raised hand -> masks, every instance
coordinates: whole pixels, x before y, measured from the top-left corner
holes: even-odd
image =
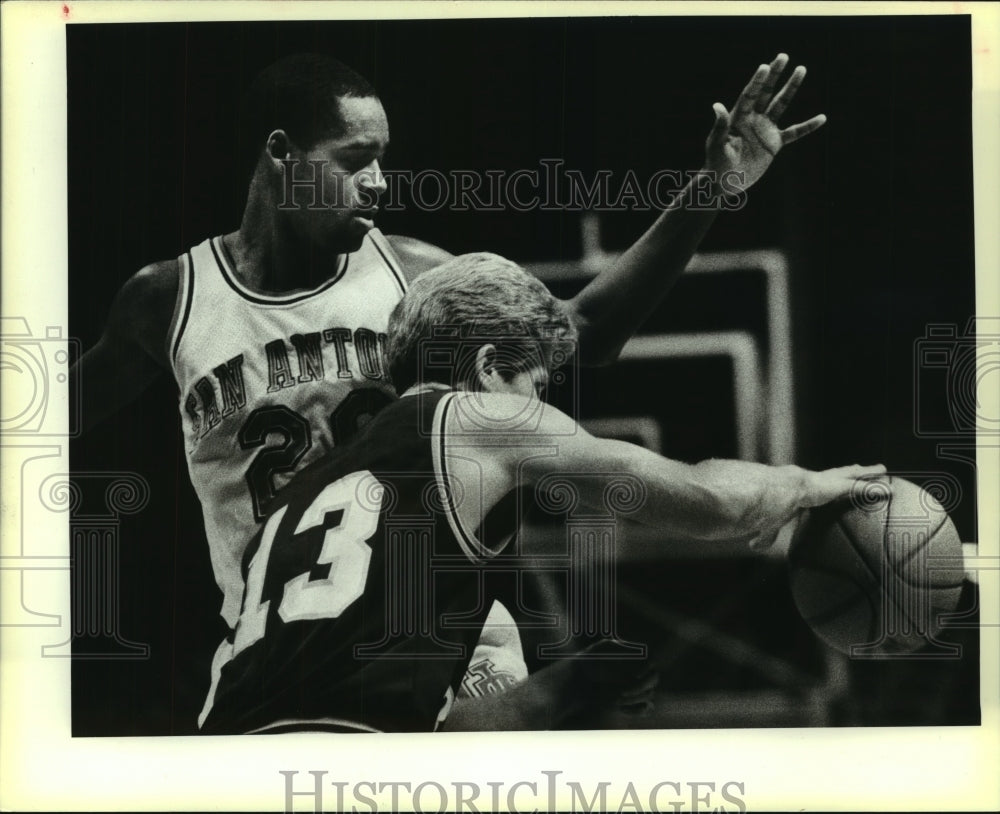
[[[805,66],[796,67],[783,86],[775,93],[788,62],[788,55],[781,53],[768,65],[761,65],[743,90],[730,112],[720,103],[713,104],[716,120],[706,142],[706,169],[719,174],[735,171],[743,174],[743,189],[748,188],[763,175],[781,148],[815,131],[825,123],[826,116],[821,114],[783,129],[779,126],[778,121],[796,94],[806,75]]]

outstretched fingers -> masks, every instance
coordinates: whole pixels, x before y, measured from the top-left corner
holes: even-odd
[[[806,68],[800,65],[796,67],[786,83],[765,109],[766,115],[776,122],[794,98],[806,75]]]
[[[886,473],[885,465],[861,466],[856,464],[807,474],[807,491],[803,505],[807,507],[819,506],[834,500],[843,499],[852,495],[858,487],[858,481],[866,480],[882,476]]]
[[[769,73],[762,87],[754,105],[754,110],[759,113],[764,113],[772,99],[774,93],[781,76],[788,64],[788,55],[780,52],[771,63],[769,67]]]
[[[738,97],[730,115],[735,120],[747,115],[754,110],[757,102],[766,85],[771,72],[770,65],[762,64],[758,68],[754,75]]]
[[[708,145],[717,145],[724,141],[728,133],[730,125],[730,116],[722,103],[716,103],[712,106],[716,116],[715,122],[707,138]]]
[[[789,127],[781,131],[782,144],[787,145],[815,131],[825,124],[827,119],[825,114],[819,114],[806,121]]]
[[[870,478],[883,476],[887,474],[887,469],[884,464],[868,465],[861,465],[855,464],[847,468],[854,478]]]

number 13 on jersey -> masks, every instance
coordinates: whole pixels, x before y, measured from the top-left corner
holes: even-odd
[[[326,531],[316,565],[330,565],[329,576],[311,580],[308,570],[286,581],[283,587],[278,612],[284,622],[313,619],[336,618],[363,594],[372,552],[368,542],[377,531],[384,487],[369,471],[354,472],[326,486],[306,509],[290,537],[276,541],[277,532],[288,509],[287,505],[275,512],[264,526],[259,546],[250,563],[242,612],[237,624],[234,645],[234,656],[264,637],[271,600],[261,601],[271,552],[274,545],[295,545],[297,535],[324,524],[329,513],[343,512],[339,523]]]

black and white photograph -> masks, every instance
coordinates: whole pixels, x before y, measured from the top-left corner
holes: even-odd
[[[170,806],[307,810],[812,810],[849,805],[986,809],[1000,796],[985,743],[996,747],[996,483],[1000,425],[1000,310],[994,216],[996,132],[977,123],[996,106],[996,5],[975,16],[944,5],[860,15],[798,5],[663,7],[488,6],[291,4],[283,15],[220,3],[106,13],[91,4],[26,3],[57,28],[58,71],[18,53],[25,117],[64,104],[53,128],[4,136],[4,169],[31,155],[4,196],[4,466],[3,667],[33,659],[50,679],[6,681],[4,705],[47,704],[60,740],[95,761],[81,787],[107,786],[83,807],[163,809],[136,777],[179,796]],[[139,762],[146,749],[176,769],[137,769],[116,797],[113,764]],[[30,168],[47,154],[61,168],[50,208]],[[213,754],[222,762],[216,793],[204,791]],[[62,94],[40,95],[49,72]]]

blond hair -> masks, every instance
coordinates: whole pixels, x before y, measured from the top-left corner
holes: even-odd
[[[470,386],[475,352],[486,343],[496,346],[499,371],[510,375],[539,365],[551,370],[565,361],[572,352],[577,333],[562,302],[556,299],[538,279],[504,257],[488,253],[462,254],[419,276],[390,316],[386,362],[398,393],[414,384],[433,381],[457,386]]]

